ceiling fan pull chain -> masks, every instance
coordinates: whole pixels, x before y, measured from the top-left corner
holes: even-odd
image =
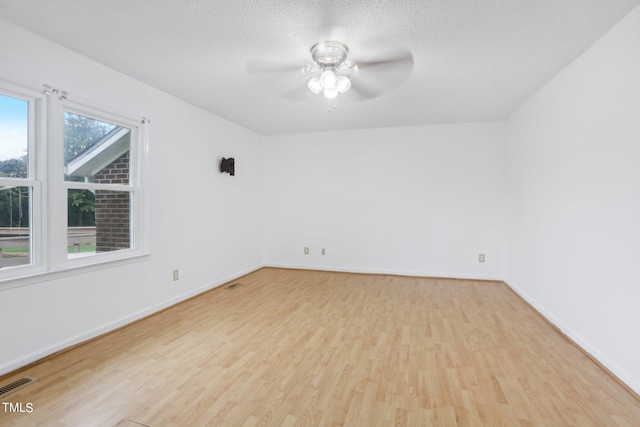
[[[327,111],[329,113],[333,110],[337,109],[337,101],[334,97],[334,99],[329,99],[329,102],[330,104]],[[333,105],[331,105],[331,103],[333,100]]]

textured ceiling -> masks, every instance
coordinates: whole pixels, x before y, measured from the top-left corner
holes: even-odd
[[[0,16],[84,55],[247,128],[266,135],[315,131],[502,120],[632,9],[640,0],[274,0],[0,0]],[[367,76],[365,67],[356,79],[384,92],[372,99],[358,100],[352,91],[338,97],[336,110],[328,113],[326,99],[306,92],[305,81],[298,69],[310,62],[309,49],[313,43],[333,38],[348,44],[353,61],[370,61],[408,48],[413,54],[414,66],[405,74],[389,66]],[[303,96],[292,101],[291,93]],[[290,70],[275,71],[287,65]]]

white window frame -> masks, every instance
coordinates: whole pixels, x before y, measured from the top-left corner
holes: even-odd
[[[30,216],[32,264],[0,269],[0,290],[48,280],[57,277],[105,268],[105,264],[128,262],[149,254],[148,217],[143,184],[146,180],[146,166],[148,154],[148,119],[110,107],[104,108],[97,102],[83,100],[77,101],[67,99],[67,94],[46,86],[46,91],[33,90],[0,80],[0,93],[12,97],[29,101],[29,165],[31,175],[26,179],[0,178],[0,183],[32,187]],[[129,155],[129,184],[87,184],[64,180],[64,111],[93,118],[131,129],[131,141]],[[131,194],[130,212],[131,248],[76,258],[69,258],[67,252],[67,192],[69,188],[86,188],[125,191]]]
[[[55,257],[56,264],[66,267],[90,265],[107,261],[124,259],[145,254],[146,248],[142,223],[143,209],[142,179],[143,167],[142,155],[145,145],[145,123],[141,120],[136,120],[121,114],[114,113],[67,100],[60,100],[56,99],[50,103],[51,119],[56,120],[55,124],[51,123],[52,130],[50,135],[56,140],[51,144],[50,167],[49,172],[50,182],[59,182],[59,188],[56,195],[49,195],[59,202],[51,205],[51,210],[56,210],[52,215],[57,221],[56,230],[62,230],[59,235],[51,239],[58,246],[49,249],[51,254]],[[64,114],[68,112],[131,129],[131,139],[129,155],[129,184],[102,184],[64,181]],[[95,254],[85,257],[69,259],[67,255],[67,210],[66,203],[68,190],[73,188],[95,190],[125,191],[131,194],[130,214],[131,242],[131,248]]]
[[[46,225],[44,219],[46,215],[46,201],[45,197],[46,186],[42,179],[46,174],[46,146],[45,142],[46,130],[45,114],[46,110],[46,98],[42,93],[0,80],[0,94],[28,102],[28,173],[26,178],[0,178],[0,185],[30,187],[30,210],[29,214],[30,228],[30,263],[22,265],[0,268],[0,282],[17,277],[41,273],[46,270],[47,255],[43,249],[43,243],[46,233]]]

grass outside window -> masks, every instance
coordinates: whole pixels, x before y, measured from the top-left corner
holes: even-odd
[[[7,248],[3,250],[3,253],[29,253],[29,247],[24,247],[22,248]],[[79,252],[96,252],[96,245],[80,245]],[[73,245],[68,246],[68,253],[74,253],[74,249]]]

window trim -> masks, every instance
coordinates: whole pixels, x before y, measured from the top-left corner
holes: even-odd
[[[116,265],[124,265],[149,256],[148,209],[144,185],[147,180],[148,136],[148,119],[115,108],[101,106],[98,102],[72,101],[48,86],[44,92],[20,86],[0,79],[0,93],[29,101],[29,150],[29,166],[33,172],[28,181],[20,179],[20,185],[33,187],[30,213],[31,229],[32,264],[0,269],[0,291],[56,278],[99,270]],[[105,189],[130,192],[131,198],[131,248],[97,254],[86,257],[68,259],[66,251],[67,233],[67,219],[66,204],[59,203],[60,197],[66,200],[67,188],[81,188],[85,184],[80,182],[65,182],[64,177],[64,111],[87,116],[129,128],[132,132],[129,155],[130,167],[129,185],[111,184]],[[141,117],[138,121],[133,117]]]
[[[30,264],[7,267],[0,269],[0,283],[22,276],[40,273],[46,270],[46,252],[43,248],[46,232],[46,200],[45,196],[46,188],[43,178],[46,174],[46,122],[47,100],[43,94],[34,90],[1,80],[0,81],[0,94],[28,102],[27,122],[28,140],[27,138],[28,169],[27,178],[0,178],[0,182],[18,186],[30,187],[29,225],[30,229]]]
[[[141,159],[145,144],[143,128],[147,127],[143,120],[138,121],[122,115],[106,112],[104,110],[67,100],[64,100],[53,107],[58,110],[51,116],[57,116],[61,120],[59,142],[56,147],[57,154],[50,161],[56,166],[51,168],[56,175],[49,178],[60,183],[64,194],[60,195],[66,200],[68,190],[72,188],[83,189],[98,189],[129,192],[131,196],[130,214],[131,248],[110,252],[101,253],[79,258],[68,258],[65,251],[64,257],[59,256],[59,264],[69,266],[79,266],[90,265],[103,260],[118,260],[146,253],[146,247],[143,243],[147,233],[142,230],[143,222],[141,218],[143,214],[142,208],[144,204],[141,199],[143,192],[141,188],[142,180],[142,163]],[[64,113],[71,113],[125,127],[130,129],[131,133],[129,152],[129,184],[101,184],[64,181],[64,138],[63,121]],[[64,216],[64,227],[66,231],[66,208],[59,204],[59,209],[65,209]]]

